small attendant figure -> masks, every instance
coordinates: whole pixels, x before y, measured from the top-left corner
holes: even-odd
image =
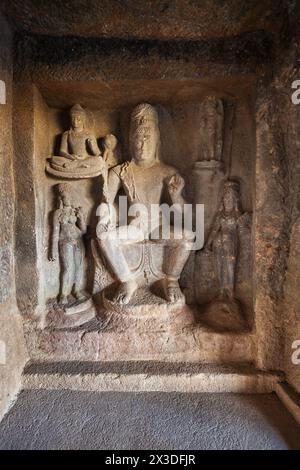
[[[245,327],[245,323],[241,315],[242,309],[240,302],[236,299],[235,294],[236,269],[240,245],[240,237],[245,227],[250,225],[250,215],[246,212],[243,213],[240,206],[240,194],[239,183],[234,181],[226,181],[224,184],[224,189],[222,201],[214,224],[206,245],[206,250],[212,250],[220,291],[218,297],[210,304],[205,309],[205,317],[216,326],[227,328],[241,328]]]
[[[58,184],[59,200],[59,208],[55,211],[54,215],[51,254],[50,260],[53,261],[59,257],[61,269],[61,281],[60,286],[59,301],[61,305],[67,305],[69,301],[68,296],[72,293],[77,301],[83,301],[87,299],[87,294],[82,290],[83,274],[83,263],[85,254],[85,250],[82,238],[83,234],[86,233],[86,224],[84,215],[81,207],[73,207],[71,200],[71,189],[69,183]]]
[[[206,247],[213,251],[220,288],[220,297],[225,298],[234,299],[234,293],[236,266],[238,255],[240,230],[248,217],[248,213],[242,213],[240,206],[240,196],[239,183],[234,181],[226,181],[224,184],[224,190],[222,202],[210,235],[208,239]]]

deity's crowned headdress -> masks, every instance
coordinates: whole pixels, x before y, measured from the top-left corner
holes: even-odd
[[[131,114],[130,129],[131,134],[139,131],[141,125],[141,129],[148,124],[155,131],[157,138],[156,153],[155,158],[158,162],[160,159],[160,145],[161,147],[160,139],[160,135],[158,114],[154,106],[153,106],[148,103],[141,103],[134,108]]]
[[[83,116],[87,115],[86,114],[85,110],[82,108],[80,104],[76,104],[71,108],[70,113],[72,115],[79,114]]]
[[[158,129],[158,115],[156,109],[151,105],[147,103],[142,103],[138,105],[137,105],[132,112],[131,117],[131,125],[135,127],[139,126],[140,125],[148,123],[146,122],[153,123]]]

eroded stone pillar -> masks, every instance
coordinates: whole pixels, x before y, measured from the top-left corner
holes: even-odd
[[[194,204],[204,204],[204,227],[205,241],[206,241],[221,201],[223,185],[225,178],[225,174],[223,170],[223,165],[221,161],[209,160],[211,161],[200,161],[195,163],[192,169],[192,173],[191,180],[194,190],[193,200]]]
[[[18,306],[22,314],[27,315],[32,315],[35,311],[39,304],[39,281],[38,258],[38,250],[37,246],[38,230],[43,230],[43,227],[38,228],[36,207],[38,202],[38,196],[36,192],[35,179],[35,160],[34,123],[34,86],[28,77],[22,77],[21,71],[18,71],[15,76],[14,83],[14,100],[13,131],[15,162],[14,162],[16,189],[16,223],[15,227],[16,239],[15,253],[16,255],[16,293]]]
[[[255,271],[254,275],[255,295],[255,324],[257,336],[257,366],[262,369],[278,369],[282,368],[283,344],[283,318],[282,311],[283,283],[288,242],[288,213],[286,205],[287,186],[286,181],[284,148],[281,131],[278,122],[278,112],[276,100],[276,90],[261,86],[258,91],[256,115],[256,192],[254,218],[254,247]]]

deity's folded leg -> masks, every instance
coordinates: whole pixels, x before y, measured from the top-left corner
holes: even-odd
[[[64,167],[64,165],[67,165],[73,162],[69,159],[61,156],[52,156],[50,160],[50,164],[54,165],[52,166],[54,167],[58,166],[59,167]]]
[[[134,277],[134,273],[130,269],[123,253],[122,246],[137,243],[144,240],[144,233],[136,227],[132,226],[122,226],[110,231],[102,232],[99,237],[99,242],[107,260],[109,262],[114,273],[120,282],[126,282],[130,280]]]
[[[182,238],[178,239],[174,238],[174,227],[170,227],[170,239],[166,241],[166,246],[165,248],[167,252],[165,258],[163,270],[167,277],[171,279],[178,280],[184,267],[184,266],[188,259],[191,251],[193,247],[193,243],[196,235],[192,232],[187,230],[182,230]]]
[[[97,167],[101,166],[102,162],[100,157],[98,156],[89,156],[82,162],[85,164],[89,165],[91,167]]]

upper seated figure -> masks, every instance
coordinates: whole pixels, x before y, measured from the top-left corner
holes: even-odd
[[[70,112],[71,122],[71,126],[69,130],[63,133],[61,141],[59,156],[52,156],[48,161],[46,165],[46,171],[52,175],[67,178],[86,178],[100,175],[106,169],[106,165],[102,157],[95,136],[86,129],[86,112],[78,103],[72,107]]]

